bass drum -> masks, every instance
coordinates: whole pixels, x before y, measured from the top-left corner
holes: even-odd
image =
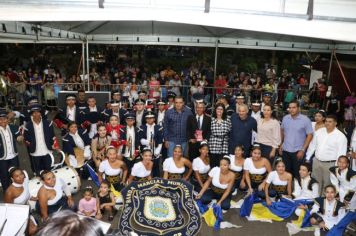
[[[53,170],[52,171],[56,176],[57,178],[61,178],[66,183],[70,190],[72,194],[76,193],[80,190],[81,182],[80,178],[77,171],[73,168],[71,167],[64,167],[59,169]]]
[[[66,183],[70,190],[72,194],[77,193],[80,189],[81,183],[80,178],[77,172],[74,168],[70,167],[64,167],[59,169],[53,170],[51,171],[55,174],[56,178],[60,178]],[[39,177],[33,177],[29,182],[29,189],[31,197],[37,197],[37,194],[39,190],[42,185],[42,182]],[[31,209],[35,209],[35,201],[29,201],[29,202]]]

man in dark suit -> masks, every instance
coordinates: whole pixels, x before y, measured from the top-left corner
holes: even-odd
[[[196,114],[194,115],[189,116],[189,117],[187,121],[187,130],[188,148],[189,158],[191,161],[195,158],[200,155],[199,150],[199,148],[201,141],[205,140],[209,140],[210,135],[211,121],[211,117],[207,116],[205,113],[205,104],[203,103],[197,103],[195,108],[196,110]]]
[[[74,94],[69,94],[67,95],[66,96],[66,105],[65,110],[60,109],[54,119],[54,124],[55,122],[56,126],[62,130],[62,134],[65,134],[67,130],[67,126],[69,122],[73,121],[74,122],[78,125],[80,125],[84,124],[85,120],[85,114],[84,110],[80,110],[76,104],[76,95]]]
[[[37,104],[30,107],[31,115],[31,121],[27,122],[24,131],[24,138],[26,143],[28,147],[28,151],[32,160],[33,164],[34,173],[39,177],[41,170],[50,170],[53,163],[50,153],[53,149],[55,138],[53,127],[53,123],[42,118],[41,113],[42,107]]]
[[[9,114],[3,109],[0,110],[0,180],[2,187],[4,193],[10,184],[10,177],[8,171],[10,167],[19,167],[19,162],[18,153],[16,145],[16,140],[20,142],[23,138],[20,133],[19,127],[15,126],[16,125],[9,124],[9,120],[7,116]]]

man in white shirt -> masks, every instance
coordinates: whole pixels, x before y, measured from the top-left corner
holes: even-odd
[[[10,177],[8,171],[10,167],[19,167],[19,162],[18,155],[16,145],[16,140],[21,141],[23,137],[20,134],[19,128],[13,125],[8,125],[8,114],[5,110],[1,110],[0,113],[0,179],[2,187],[4,192],[10,184]]]
[[[313,160],[312,175],[319,183],[319,192],[321,193],[324,187],[331,184],[329,171],[330,167],[334,166],[339,156],[346,155],[347,147],[347,140],[345,135],[340,131],[336,128],[337,122],[337,118],[333,115],[327,115],[325,123],[325,127],[320,129],[315,132],[315,136],[309,146],[306,156],[306,161],[309,162],[312,155],[315,153],[315,157]]]
[[[27,123],[24,129],[24,136],[32,162],[32,167],[35,174],[39,176],[40,172],[43,170],[50,170],[53,163],[50,153],[53,149],[53,146],[55,138],[53,127],[53,123],[46,120],[47,119],[42,119],[41,112],[41,106],[37,104],[30,107],[31,115],[31,121]]]

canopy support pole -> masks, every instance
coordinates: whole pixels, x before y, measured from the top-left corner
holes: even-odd
[[[82,42],[82,71],[83,69],[82,74],[83,77],[82,78],[84,82],[85,78],[85,44],[86,43]]]
[[[330,58],[330,62],[328,70],[327,79],[327,83],[328,85],[331,84],[330,81],[331,72],[333,63],[334,51],[333,49],[331,52]]]
[[[88,90],[86,91],[90,91],[90,78],[89,73],[90,75],[89,62],[89,44],[87,39],[86,42],[86,61],[87,65],[86,63],[87,69],[88,78],[87,76],[88,84]]]
[[[217,65],[218,49],[218,40],[216,40],[215,45],[215,51],[214,66],[214,76],[213,74],[214,78],[213,79],[214,83],[212,87],[213,87],[214,87],[217,74]],[[213,95],[211,99],[213,105],[214,101],[216,92],[217,91],[213,89],[215,88],[213,88],[212,95]]]

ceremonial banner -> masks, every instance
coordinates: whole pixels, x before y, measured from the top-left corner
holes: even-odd
[[[192,185],[182,180],[168,180],[157,178],[144,182],[133,182],[121,191],[124,202],[124,207],[120,218],[118,227],[123,235],[129,235],[129,233],[134,232],[139,235],[143,235],[147,236],[154,235],[181,236],[191,236],[195,235],[199,232],[201,225],[201,216],[193,198],[193,189]]]

